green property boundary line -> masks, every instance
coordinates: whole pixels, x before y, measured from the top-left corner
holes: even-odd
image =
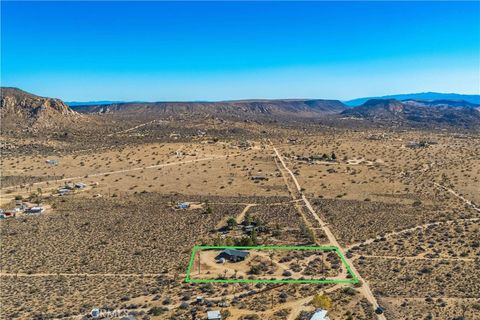
[[[357,277],[354,273],[341,252],[338,247],[334,246],[194,246],[192,252],[186,273],[185,282],[190,283],[318,283],[329,284],[348,283],[355,284],[359,282]],[[351,277],[351,279],[340,279],[336,280],[332,279],[191,279],[190,274],[193,267],[195,255],[199,250],[210,250],[227,249],[229,248],[233,249],[258,250],[311,250],[334,251],[340,258],[342,262],[346,267],[348,273]]]

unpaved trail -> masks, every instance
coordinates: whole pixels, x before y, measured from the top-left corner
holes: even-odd
[[[132,131],[144,126],[151,124],[156,122],[157,120],[156,119],[145,123],[143,123],[125,130],[120,131],[113,133],[107,135],[107,137],[110,137],[115,135]]]
[[[338,242],[328,226],[318,215],[308,200],[303,193],[300,185],[294,174],[287,166],[281,155],[275,146],[271,144],[276,156],[284,168],[288,173],[294,183],[298,193],[300,194],[303,201],[305,205],[313,216],[321,226],[329,241],[331,245],[338,247],[340,251],[343,255],[345,259],[349,264],[352,270],[357,277],[363,284],[358,290],[364,295],[369,302],[373,305],[374,309],[378,307],[379,303],[373,294],[369,286],[368,282],[364,280],[356,269],[351,260],[345,257],[345,252]],[[378,319],[385,320],[386,318],[383,313],[377,316]]]
[[[480,208],[477,206],[471,201],[467,199],[460,195],[452,189],[442,185],[435,182],[433,182],[434,185],[439,188],[449,192],[461,200],[466,204],[470,206],[472,209],[478,211],[476,212],[480,212]]]
[[[237,225],[242,223],[245,216],[248,211],[251,207],[256,206],[256,204],[247,204],[245,208],[242,211],[236,218]]]
[[[459,219],[444,221],[440,221],[428,223],[422,225],[418,225],[413,227],[385,234],[382,236],[377,236],[373,238],[366,239],[366,240],[355,243],[349,245],[344,249],[348,250],[352,249],[354,247],[371,244],[372,243],[382,238],[386,238],[414,231],[421,229],[427,228],[431,226],[434,226],[442,224],[448,224],[461,221],[479,221],[480,219],[480,218],[469,218],[467,219]]]
[[[362,254],[361,256],[363,257],[370,258],[387,259],[400,260],[421,260],[442,261],[457,261],[474,262],[475,258],[453,257],[436,257],[414,256],[402,256],[380,255],[366,255]]]
[[[198,162],[226,158],[230,156],[234,156],[238,154],[229,154],[231,155],[212,156],[203,158],[187,160],[148,166],[125,169],[120,170],[103,172],[99,173],[92,174],[88,174],[88,178],[122,173],[159,168],[178,165]],[[56,182],[69,181],[71,180],[84,179],[85,175],[80,176],[70,177],[65,178],[49,180],[37,182],[31,184],[32,186],[36,186]],[[21,187],[21,185],[14,185],[16,186],[11,186],[0,189],[1,191],[8,190],[13,190],[17,188]]]

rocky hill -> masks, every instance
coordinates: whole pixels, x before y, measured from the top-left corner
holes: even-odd
[[[17,88],[1,87],[1,101],[0,112],[2,128],[2,132],[11,131],[33,131],[41,129],[55,128],[72,124],[74,120],[82,117],[66,105],[63,101],[59,99],[37,96],[21,90]]]
[[[274,116],[284,116],[313,117],[328,114],[338,113],[346,109],[344,104],[337,100],[248,100],[216,102],[169,102],[141,103],[127,103],[99,105],[74,106],[73,109],[82,113],[109,113],[132,114],[150,113],[171,114],[179,114],[186,113],[215,115],[219,116],[224,115],[241,117],[242,116],[259,116],[263,115]]]
[[[411,99],[407,100],[403,100],[402,103],[414,106],[432,107],[443,108],[471,108],[478,109],[480,108],[480,104],[471,103],[465,100],[452,100],[448,99],[432,100],[420,100]]]
[[[394,99],[371,99],[364,103],[363,105],[345,110],[340,114],[343,116],[365,119],[376,122],[391,123],[402,125],[416,125],[435,126],[444,125],[469,128],[472,127],[478,128],[480,125],[480,115],[479,106],[465,101],[449,100],[436,100],[432,101],[414,100],[399,101]]]
[[[345,104],[349,106],[358,106],[370,100],[375,99],[384,99],[382,100],[395,99],[400,101],[409,100],[423,100],[421,101],[445,100],[449,101],[458,100],[468,101],[470,103],[476,104],[480,104],[480,95],[476,94],[465,94],[449,93],[427,92],[421,93],[398,94],[383,96],[371,97],[357,98],[352,100],[344,101]]]

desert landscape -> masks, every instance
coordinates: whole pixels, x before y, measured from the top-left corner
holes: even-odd
[[[328,309],[330,319],[444,319],[456,317],[475,319],[480,311],[480,260],[479,217],[480,142],[477,122],[460,130],[448,125],[420,129],[408,123],[381,129],[375,121],[346,119],[340,114],[324,113],[320,116],[297,114],[288,118],[273,108],[267,117],[247,103],[248,122],[232,118],[238,106],[193,108],[203,115],[194,117],[185,112],[164,112],[136,105],[133,114],[129,106],[98,114],[95,107],[69,107],[56,100],[67,112],[44,109],[28,127],[2,130],[1,257],[2,318],[14,319],[79,318],[90,317],[93,309],[122,312],[143,319],[206,319],[208,311],[219,311],[225,319],[307,319],[319,308]],[[194,246],[335,246],[344,255],[358,283],[270,283],[254,282],[210,283],[184,282]],[[220,258],[221,250],[206,251],[194,256],[190,279],[297,279],[352,279],[337,254],[289,250],[246,250],[247,256],[238,261]],[[2,89],[2,119],[8,119],[21,101],[46,105],[49,100],[14,89]],[[70,126],[73,117],[78,125]]]
[[[0,1],[0,320],[480,320],[480,1],[90,1],[9,1]]]

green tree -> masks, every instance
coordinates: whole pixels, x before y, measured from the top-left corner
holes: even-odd
[[[228,229],[229,228],[230,230],[237,226],[237,223],[235,218],[231,217],[227,220]]]
[[[246,225],[251,225],[253,221],[253,219],[251,215],[247,212],[245,215],[245,218],[244,218]]]
[[[253,245],[257,245],[258,241],[257,234],[256,230],[254,229],[251,233],[250,237],[252,241]]]
[[[320,308],[326,310],[332,309],[331,308],[333,304],[332,299],[325,294],[321,293],[323,294],[316,294],[312,300],[311,302],[314,306],[316,308]]]

